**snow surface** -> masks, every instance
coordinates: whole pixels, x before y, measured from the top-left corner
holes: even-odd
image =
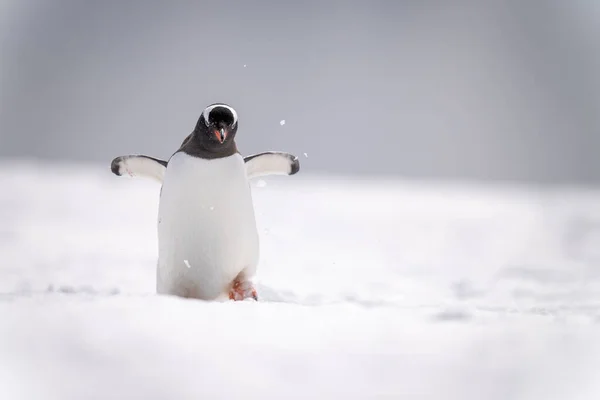
[[[0,255],[0,399],[361,399],[600,399],[600,190],[567,188],[554,189],[405,182],[366,182],[311,176],[269,177],[267,187],[252,186],[261,237],[261,259],[257,279],[261,302],[205,302],[155,295],[156,225],[159,185],[150,180],[117,178],[105,167],[4,162],[0,167]]]

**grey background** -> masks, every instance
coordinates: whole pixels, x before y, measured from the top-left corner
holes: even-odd
[[[192,129],[203,107],[218,100],[234,106],[240,115],[238,142],[244,154],[272,149],[290,151],[303,157],[303,172],[364,175],[386,174],[406,178],[509,180],[554,183],[598,183],[600,179],[600,119],[597,108],[600,98],[600,3],[588,0],[560,1],[264,1],[147,1],[5,0],[0,3],[0,157],[91,161],[107,164],[115,155],[141,153],[167,158]]]

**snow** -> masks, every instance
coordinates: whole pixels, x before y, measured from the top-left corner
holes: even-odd
[[[301,174],[290,177],[268,177],[269,186],[253,191],[261,241],[261,259],[257,279],[260,302],[205,302],[155,295],[156,231],[159,185],[149,180],[113,176],[107,167],[6,162],[0,166],[0,255],[0,399],[183,399],[214,398],[277,399],[297,398],[525,399],[597,399],[600,392],[600,190],[585,188],[542,188],[391,181],[371,182]]]
[[[286,121],[285,120],[281,120],[280,123],[281,126],[285,125]]]

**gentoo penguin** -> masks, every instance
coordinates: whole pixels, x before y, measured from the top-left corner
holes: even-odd
[[[178,150],[166,161],[143,155],[118,156],[111,163],[111,171],[118,176],[126,175],[152,178],[162,183],[159,203],[158,222],[158,234],[157,293],[206,300],[214,300],[226,295],[233,300],[258,299],[256,291],[251,281],[256,272],[259,255],[259,242],[249,180],[256,177],[274,174],[292,175],[300,171],[298,158],[288,153],[268,151],[243,158],[238,151],[235,141],[238,125],[237,112],[228,104],[216,103],[205,108],[201,114],[192,133],[186,137]]]

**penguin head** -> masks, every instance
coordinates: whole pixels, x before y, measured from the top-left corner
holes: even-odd
[[[238,125],[237,112],[231,107],[222,103],[215,103],[205,108],[199,118],[194,131],[196,138],[207,150],[218,151],[228,147],[232,144],[237,131]]]

